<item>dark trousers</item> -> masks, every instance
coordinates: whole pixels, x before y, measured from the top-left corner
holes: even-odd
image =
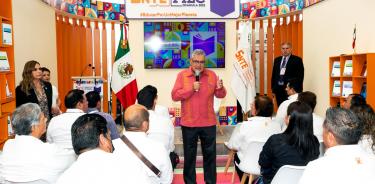
[[[273,92],[275,95],[278,107],[279,105],[280,107],[280,104],[284,101],[288,99],[288,96],[285,89],[287,87],[283,86],[278,86],[274,88],[273,91]]]
[[[183,172],[185,184],[196,184],[196,162],[197,148],[198,138],[200,139],[203,156],[203,160],[204,178],[206,184],[216,184],[216,124],[215,126],[205,127],[187,127],[183,126],[181,127],[182,131],[184,152],[184,168]]]

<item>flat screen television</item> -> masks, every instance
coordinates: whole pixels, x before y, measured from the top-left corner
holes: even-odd
[[[204,50],[206,54],[206,60],[205,67],[210,68],[225,68],[225,22],[144,22],[144,67],[147,69],[182,68],[188,68],[190,65],[189,59],[193,50],[198,49]]]

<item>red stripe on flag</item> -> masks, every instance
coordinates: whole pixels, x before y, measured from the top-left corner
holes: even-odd
[[[137,87],[137,83],[136,80],[133,80],[123,88],[117,93],[116,94],[117,97],[121,103],[124,108],[125,109],[130,106],[134,104],[135,104],[136,99],[138,91]]]

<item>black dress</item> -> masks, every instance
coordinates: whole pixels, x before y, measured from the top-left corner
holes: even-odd
[[[261,175],[263,176],[263,180],[265,184],[269,184],[280,167],[287,165],[306,166],[309,161],[314,160],[319,157],[319,152],[311,159],[307,159],[302,156],[293,146],[287,143],[287,135],[280,133],[282,134],[277,134],[273,135],[268,139],[263,148],[260,154],[259,159],[259,164],[261,167]],[[314,147],[319,150],[319,140],[315,137],[316,139]]]
[[[26,103],[33,103],[40,104],[37,96],[33,88],[32,87],[29,91],[29,95],[22,91],[20,86],[19,84],[16,88],[16,107],[17,107]],[[52,105],[52,85],[48,82],[41,81],[45,94],[47,98],[48,104],[48,112],[49,112],[47,117],[49,121],[52,117],[51,109]]]

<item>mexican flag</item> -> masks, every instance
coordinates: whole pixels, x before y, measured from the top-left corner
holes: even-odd
[[[134,65],[133,67],[130,54],[130,50],[128,41],[123,39],[124,34],[123,33],[123,24],[121,24],[121,33],[120,40],[115,58],[115,61],[113,65],[111,87],[113,91],[125,109],[129,106],[135,104],[136,98],[138,92],[136,78],[134,71]]]

